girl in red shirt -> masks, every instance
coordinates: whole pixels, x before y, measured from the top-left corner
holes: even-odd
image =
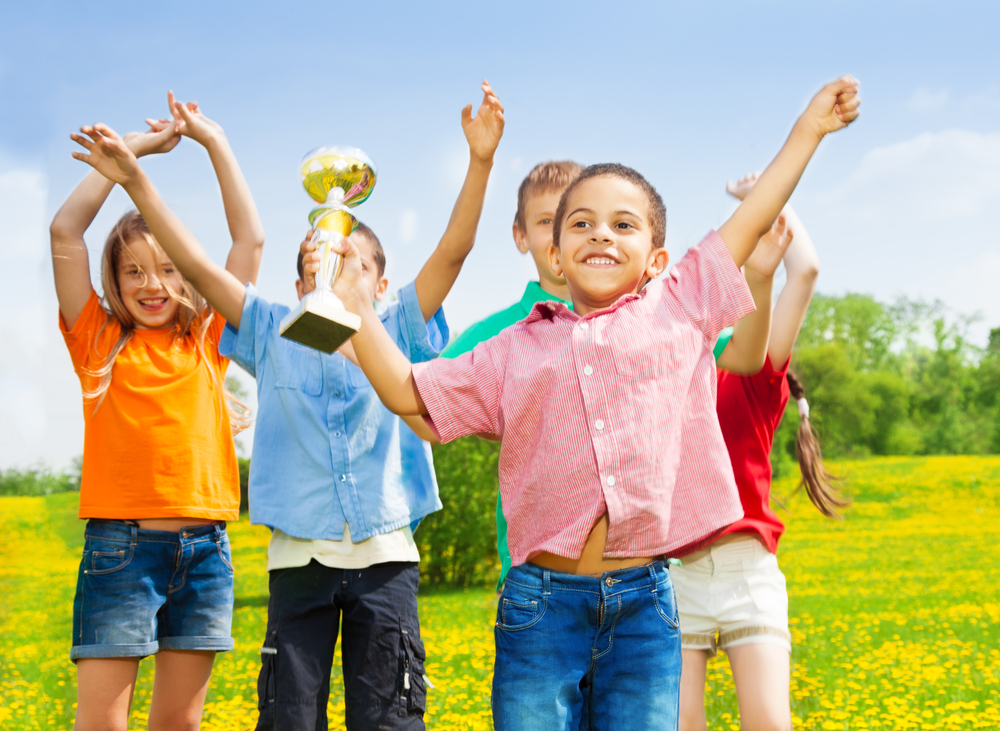
[[[728,527],[707,546],[681,557],[681,566],[671,566],[682,631],[682,675],[680,701],[680,730],[691,731],[706,729],[704,697],[708,659],[721,647],[728,654],[736,686],[743,728],[791,728],[789,693],[791,639],[788,630],[786,586],[776,559],[777,542],[785,527],[769,504],[772,471],[769,457],[775,432],[783,416],[791,394],[797,399],[801,420],[796,444],[803,482],[812,501],[826,516],[837,517],[836,509],[847,504],[832,488],[808,420],[808,408],[800,382],[788,371],[791,353],[814,292],[819,264],[811,239],[795,213],[787,205],[782,214],[794,238],[784,256],[787,279],[775,305],[766,361],[758,374],[746,376],[719,370],[717,410],[739,490],[745,516]],[[757,173],[726,187],[731,194],[742,200],[757,181]]]

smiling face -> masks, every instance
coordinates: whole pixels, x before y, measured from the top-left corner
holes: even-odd
[[[552,228],[562,189],[532,195],[525,204],[523,229],[517,222],[513,226],[513,235],[518,249],[523,253],[530,253],[535,263],[542,289],[565,299],[566,289],[566,280],[552,271],[549,260],[549,251],[553,237]]]
[[[551,246],[549,250],[550,266],[557,275],[565,276],[574,304],[574,311],[581,316],[609,306],[626,294],[637,293],[648,280],[657,277],[667,268],[668,256],[664,247],[654,248],[652,227],[649,218],[649,201],[643,191],[633,183],[618,177],[603,175],[583,180],[570,193],[559,235],[559,247]]]
[[[141,238],[134,238],[123,246],[118,257],[116,277],[122,304],[131,316],[137,329],[155,329],[171,327],[175,324],[181,304],[172,293],[182,293],[185,281],[161,248]]]

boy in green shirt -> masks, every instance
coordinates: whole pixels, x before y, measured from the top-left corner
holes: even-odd
[[[550,268],[548,254],[552,241],[552,225],[562,192],[584,168],[573,161],[550,161],[536,165],[521,183],[518,192],[518,204],[512,229],[516,246],[522,254],[530,253],[536,265],[538,281],[529,281],[520,301],[473,324],[447,346],[439,357],[455,358],[528,316],[536,302],[558,301],[573,308],[566,280],[555,275]],[[781,217],[770,234],[761,240],[772,239],[755,253],[759,268],[770,272],[771,277],[748,275],[747,279],[758,310],[743,318],[735,328],[726,328],[719,336],[714,352],[719,367],[737,373],[756,373],[763,366],[770,329],[771,284],[776,266],[792,238]],[[503,514],[501,497],[498,492],[496,512],[498,552],[502,569],[496,586],[499,592],[511,565],[511,557],[507,542],[507,524]]]

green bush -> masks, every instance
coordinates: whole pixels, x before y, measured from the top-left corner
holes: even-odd
[[[498,473],[499,443],[472,437],[467,437],[451,443],[434,447],[434,461],[443,509],[425,518],[414,536],[420,552],[422,581],[432,587],[463,587],[492,585],[498,576],[499,566],[497,555],[495,518],[498,489]]]
[[[70,471],[57,473],[45,468],[19,470],[11,468],[6,470],[0,470],[0,496],[41,496],[65,492],[80,491],[79,472]]]

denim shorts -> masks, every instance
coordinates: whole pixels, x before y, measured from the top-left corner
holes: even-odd
[[[144,657],[162,650],[228,651],[232,649],[233,572],[229,542],[224,523],[188,526],[178,532],[143,530],[132,522],[92,519],[88,522],[74,603],[71,659]]]
[[[599,577],[579,576],[549,570],[530,563],[514,567],[507,576],[498,607],[495,629],[496,655],[492,702],[494,725],[498,731],[573,731],[593,728],[674,730],[678,727],[681,656],[677,611],[669,574],[661,560],[647,565],[608,572]]]

